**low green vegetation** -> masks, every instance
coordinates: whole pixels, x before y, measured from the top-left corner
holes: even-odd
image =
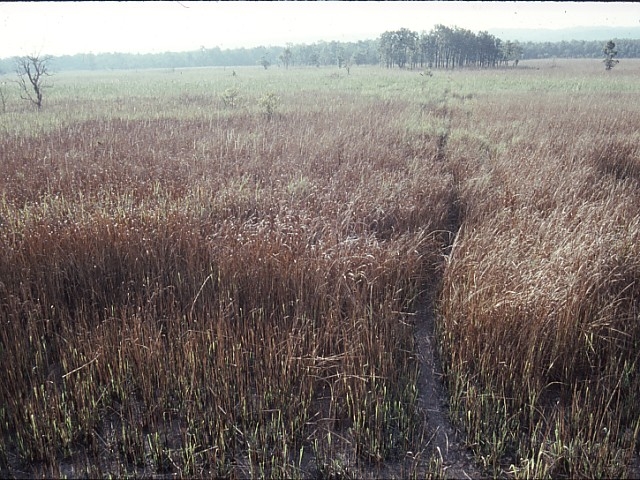
[[[640,363],[640,167],[637,63],[627,60],[608,73],[596,59],[591,62],[521,62],[517,70],[420,72],[371,68],[254,68],[58,73],[39,113],[6,87],[0,123],[0,413],[0,472],[2,476],[69,477],[135,476],[313,478],[446,478],[451,461],[431,444],[435,432],[420,399],[425,394],[415,334],[432,298],[437,355],[449,397],[449,416],[474,460],[459,468],[479,476],[526,478],[620,477],[638,474]]]

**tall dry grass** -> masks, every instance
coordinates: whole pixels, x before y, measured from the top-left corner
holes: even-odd
[[[222,71],[196,71],[173,76],[163,72],[82,77],[86,84],[76,89],[64,76],[48,110],[37,116],[9,98],[6,117],[0,119],[0,322],[0,470],[12,475],[79,476],[175,474],[179,476],[320,477],[446,475],[445,465],[429,457],[429,432],[420,409],[413,315],[426,294],[438,294],[437,343],[450,395],[451,411],[485,475],[523,477],[604,477],[633,475],[640,428],[638,350],[638,115],[633,64],[621,64],[608,76],[591,65],[572,63],[526,69],[438,72],[428,79],[408,71],[353,70],[349,76],[323,70],[240,71],[236,79]],[[230,87],[239,92],[232,106],[223,98]],[[276,99],[267,113],[259,100]]]
[[[640,385],[639,255],[640,187],[637,174],[640,158],[635,127],[640,119],[640,113],[628,95],[551,95],[536,99],[523,96],[488,99],[474,111],[470,123],[461,123],[460,130],[482,130],[493,150],[469,151],[470,141],[450,142],[450,160],[460,166],[475,164],[472,175],[466,176],[459,190],[466,209],[461,229],[446,264],[441,300],[441,348],[454,409],[467,430],[469,443],[494,475],[507,470],[520,477],[617,477],[626,474],[637,449],[640,420],[637,398]],[[487,128],[474,126],[474,119],[480,119]],[[480,165],[477,160],[485,151],[486,157]]]
[[[404,133],[394,125],[407,107],[404,103],[319,93],[318,108],[307,109],[305,96],[287,98],[281,112],[268,118],[258,111],[228,109],[215,118],[159,119],[100,118],[77,122],[37,134],[8,134],[0,142],[5,174],[1,180],[3,225],[0,235],[1,359],[6,368],[0,379],[1,466],[15,472],[34,464],[46,475],[178,473],[184,476],[295,476],[353,474],[383,463],[404,461],[409,450],[424,449],[421,411],[417,409],[416,366],[411,321],[414,303],[437,262],[449,205],[451,176],[426,158],[410,158],[400,146]]]

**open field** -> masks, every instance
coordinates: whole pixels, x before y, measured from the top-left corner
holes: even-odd
[[[599,61],[548,61],[505,70],[417,72],[371,68],[333,69],[203,69],[61,74],[53,77],[41,112],[35,112],[8,86],[6,108],[0,122],[0,476],[357,478],[366,477],[614,477],[640,475],[640,132],[640,62],[626,60],[607,73]],[[432,348],[448,394],[447,409],[433,399],[424,348]],[[444,417],[459,430],[458,441],[473,460],[464,464],[462,451],[445,452],[438,440]]]

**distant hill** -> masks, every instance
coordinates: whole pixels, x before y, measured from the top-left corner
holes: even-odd
[[[576,27],[564,29],[489,29],[489,33],[494,35],[501,39],[506,40],[525,42],[529,41],[534,42],[555,42],[576,40],[595,41],[604,41],[615,38],[620,39],[640,39],[640,26],[636,27],[616,27],[598,26],[596,27]]]

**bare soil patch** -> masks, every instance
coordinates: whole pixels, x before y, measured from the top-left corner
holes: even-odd
[[[433,432],[430,442],[434,453],[441,457],[446,478],[454,479],[461,478],[476,479],[482,477],[473,460],[473,454],[462,444],[462,432],[455,428],[450,419],[449,414],[448,398],[442,379],[443,374],[440,367],[435,344],[435,318],[433,303],[430,298],[421,305],[417,313],[415,333],[418,359],[420,364],[420,373],[418,387],[420,407],[426,412],[427,432]]]

